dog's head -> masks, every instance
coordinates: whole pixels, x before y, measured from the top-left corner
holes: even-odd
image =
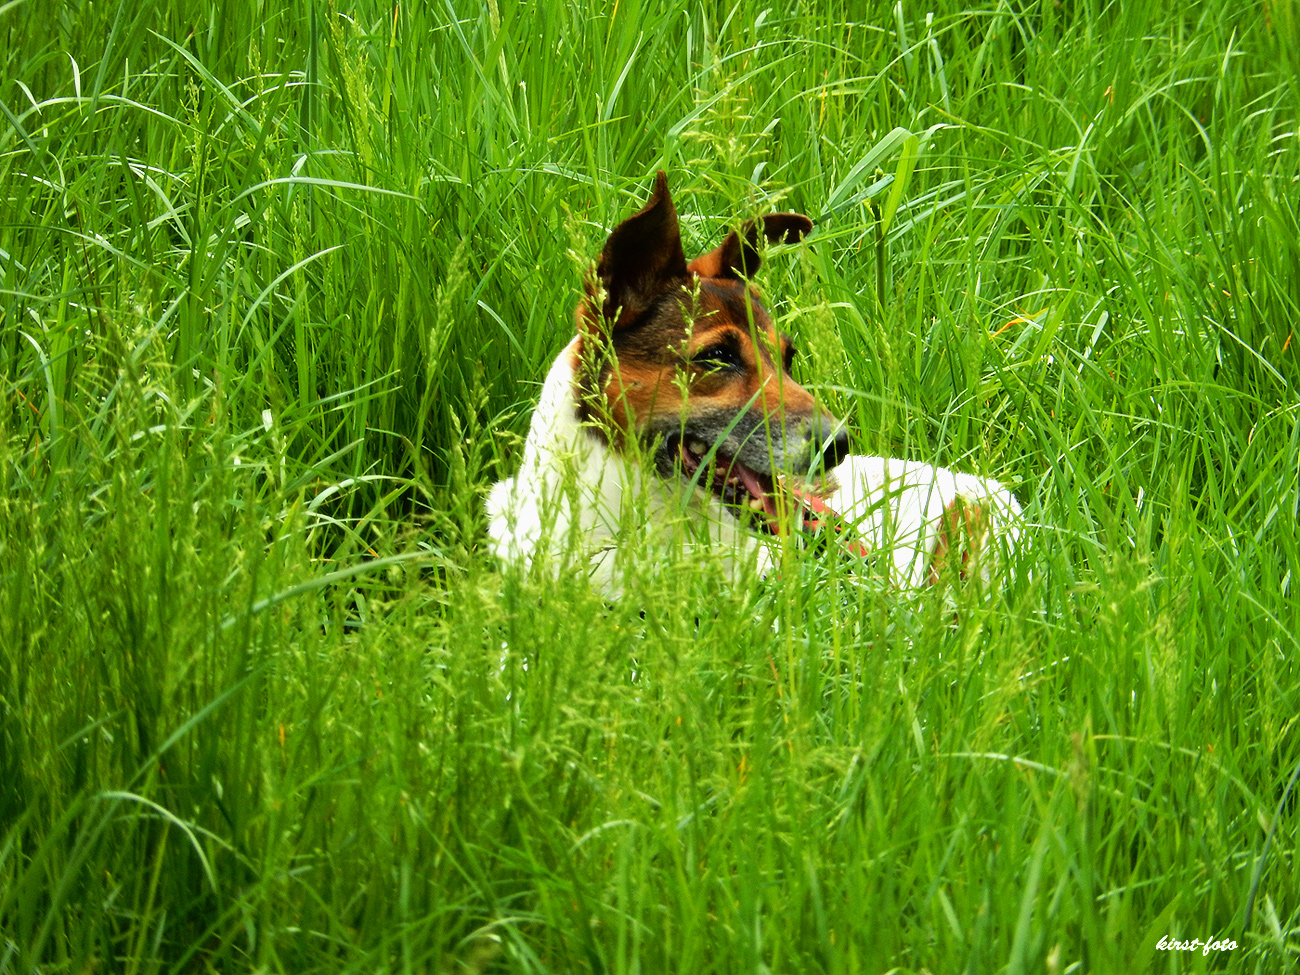
[[[665,478],[682,477],[714,492],[725,502],[776,515],[775,484],[783,473],[798,476],[837,464],[850,447],[842,423],[816,405],[811,394],[792,379],[790,368],[796,351],[789,336],[778,333],[749,280],[760,266],[759,234],[771,242],[798,243],[812,228],[811,220],[801,214],[773,212],[730,233],[718,248],[687,262],[683,253],[677,215],[661,171],[648,204],[611,232],[576,316],[581,342],[578,375],[579,413],[620,447],[633,438],[652,451],[656,471]]]

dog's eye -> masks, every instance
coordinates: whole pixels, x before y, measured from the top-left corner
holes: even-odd
[[[694,354],[690,360],[693,365],[706,369],[723,369],[740,368],[741,362],[738,353],[729,346],[721,345],[714,345],[706,348]]]

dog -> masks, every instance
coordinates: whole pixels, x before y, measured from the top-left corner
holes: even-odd
[[[779,561],[779,541],[820,535],[850,558],[869,560],[898,587],[921,588],[947,575],[992,579],[998,550],[1015,549],[1022,515],[1016,498],[999,482],[905,460],[852,454],[846,425],[822,408],[790,374],[796,350],[790,336],[778,333],[751,280],[761,263],[759,242],[797,244],[812,230],[812,221],[798,213],[771,213],[730,232],[718,247],[687,262],[665,174],[659,171],[647,205],[611,231],[576,311],[576,334],[553,362],[531,421],[518,474],[494,485],[487,498],[490,548],[502,562],[560,570],[568,564],[588,573],[594,585],[613,597],[621,591],[633,558],[654,558],[674,545],[691,557],[711,549],[729,580],[748,572],[769,575]]]

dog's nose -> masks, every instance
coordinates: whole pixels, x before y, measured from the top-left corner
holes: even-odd
[[[838,465],[850,452],[850,439],[843,423],[827,414],[813,419],[811,433],[813,442],[820,444],[823,469],[828,470]]]
[[[839,465],[844,458],[850,453],[850,439],[847,432],[843,427],[839,427],[825,448],[823,454],[823,462],[825,469],[829,470]]]

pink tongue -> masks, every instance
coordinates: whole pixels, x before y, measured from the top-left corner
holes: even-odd
[[[831,508],[821,497],[790,486],[789,493],[805,508],[804,529],[810,532],[820,532],[829,525],[832,531],[838,536],[844,535],[845,527],[840,521],[840,513]],[[869,557],[870,551],[867,545],[853,537],[841,537],[842,545],[851,553],[860,557]]]
[[[774,497],[763,486],[760,482],[757,474],[743,465],[736,463],[735,468],[746,488],[752,496],[758,498],[762,501],[765,512],[769,518],[775,520],[777,516],[777,511]]]

